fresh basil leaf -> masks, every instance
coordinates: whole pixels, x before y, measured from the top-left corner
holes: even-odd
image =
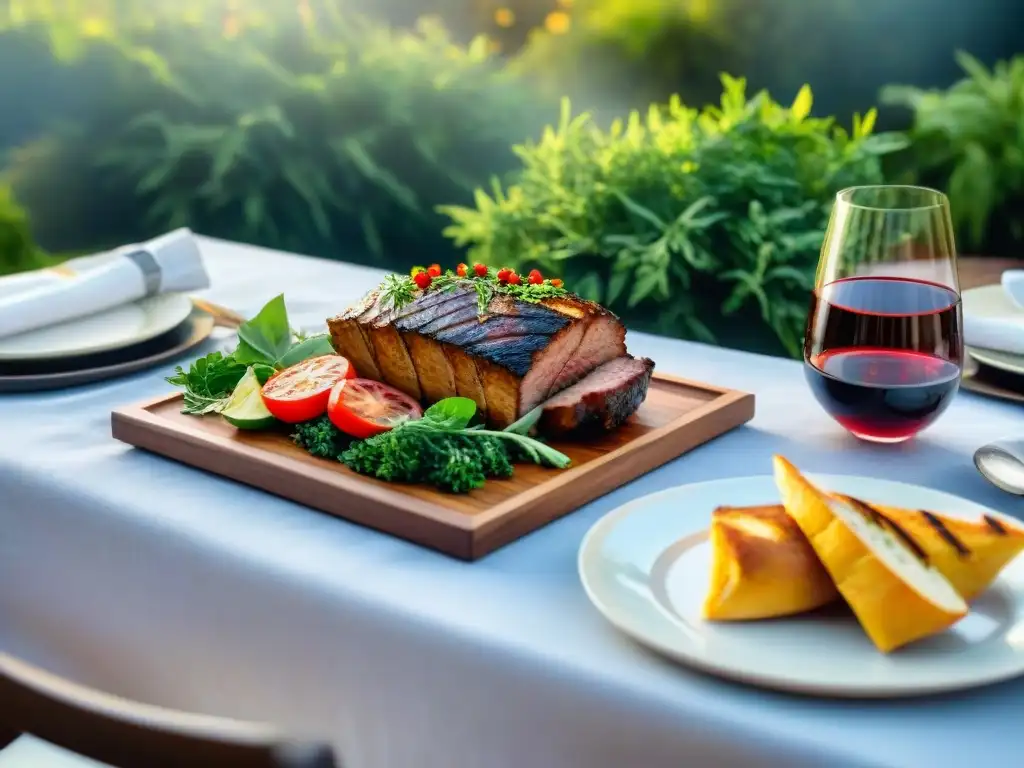
[[[236,359],[246,362],[266,362],[271,363],[280,359],[291,348],[292,334],[283,295],[283,293],[270,300],[255,317],[240,326],[238,331],[239,347],[235,354]],[[253,352],[262,356],[262,360],[252,360]]]
[[[503,431],[521,435],[528,435],[541,416],[543,410],[541,406],[538,406],[533,409],[505,428]]]
[[[423,418],[431,423],[439,429],[458,430],[465,429],[476,413],[476,405],[473,400],[463,397],[450,397],[439,401],[425,411]]]
[[[275,367],[271,365],[260,363],[255,363],[251,365],[257,378],[261,384],[265,384],[277,371]]]
[[[271,365],[274,361],[255,349],[245,341],[239,340],[237,347],[231,354],[232,358],[242,364],[249,365],[262,364],[267,365]]]
[[[324,355],[336,354],[332,345],[328,333],[309,337],[292,346],[276,363],[277,368],[287,368],[309,358]]]

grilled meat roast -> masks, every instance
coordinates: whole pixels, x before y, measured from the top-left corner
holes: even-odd
[[[626,355],[625,328],[617,316],[601,306],[569,294],[532,303],[496,293],[483,315],[479,312],[477,291],[467,284],[448,291],[426,291],[397,310],[376,290],[328,322],[334,349],[352,361],[360,376],[382,381],[427,404],[455,395],[472,399],[490,426],[502,428],[607,363],[622,358],[637,363]],[[582,418],[590,424],[617,425],[635,411],[643,400],[651,373],[648,367],[646,377],[627,376],[623,381],[625,396],[614,391],[614,377],[608,377],[604,390],[611,402],[601,411],[601,388],[583,391],[592,412],[605,414],[599,418]]]

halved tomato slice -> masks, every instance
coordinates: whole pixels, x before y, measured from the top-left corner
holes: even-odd
[[[336,383],[330,395],[327,413],[330,420],[339,430],[358,439],[363,439],[388,431],[404,421],[422,417],[423,411],[419,403],[404,393],[386,384],[368,379],[354,378]]]
[[[297,423],[311,420],[325,413],[332,388],[337,382],[354,377],[356,373],[346,357],[336,355],[325,355],[307,359],[276,374],[262,386],[261,395],[264,403],[271,414],[282,422]]]

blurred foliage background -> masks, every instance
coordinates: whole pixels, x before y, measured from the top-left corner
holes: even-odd
[[[1024,63],[1024,12],[1014,0],[329,0],[0,0],[0,273],[28,268],[66,252],[88,252],[152,236],[182,224],[208,235],[399,270],[424,263],[477,257],[564,275],[575,289],[609,303],[636,327],[779,354],[793,354],[828,206],[840,186],[889,180],[928,184],[949,191],[963,252],[1018,256],[1024,235]]]

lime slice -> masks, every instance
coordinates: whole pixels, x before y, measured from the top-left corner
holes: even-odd
[[[266,428],[276,423],[276,419],[272,416],[264,404],[261,395],[261,385],[253,367],[250,366],[235,388],[228,402],[222,411],[222,415],[227,422],[240,429],[256,430]]]

